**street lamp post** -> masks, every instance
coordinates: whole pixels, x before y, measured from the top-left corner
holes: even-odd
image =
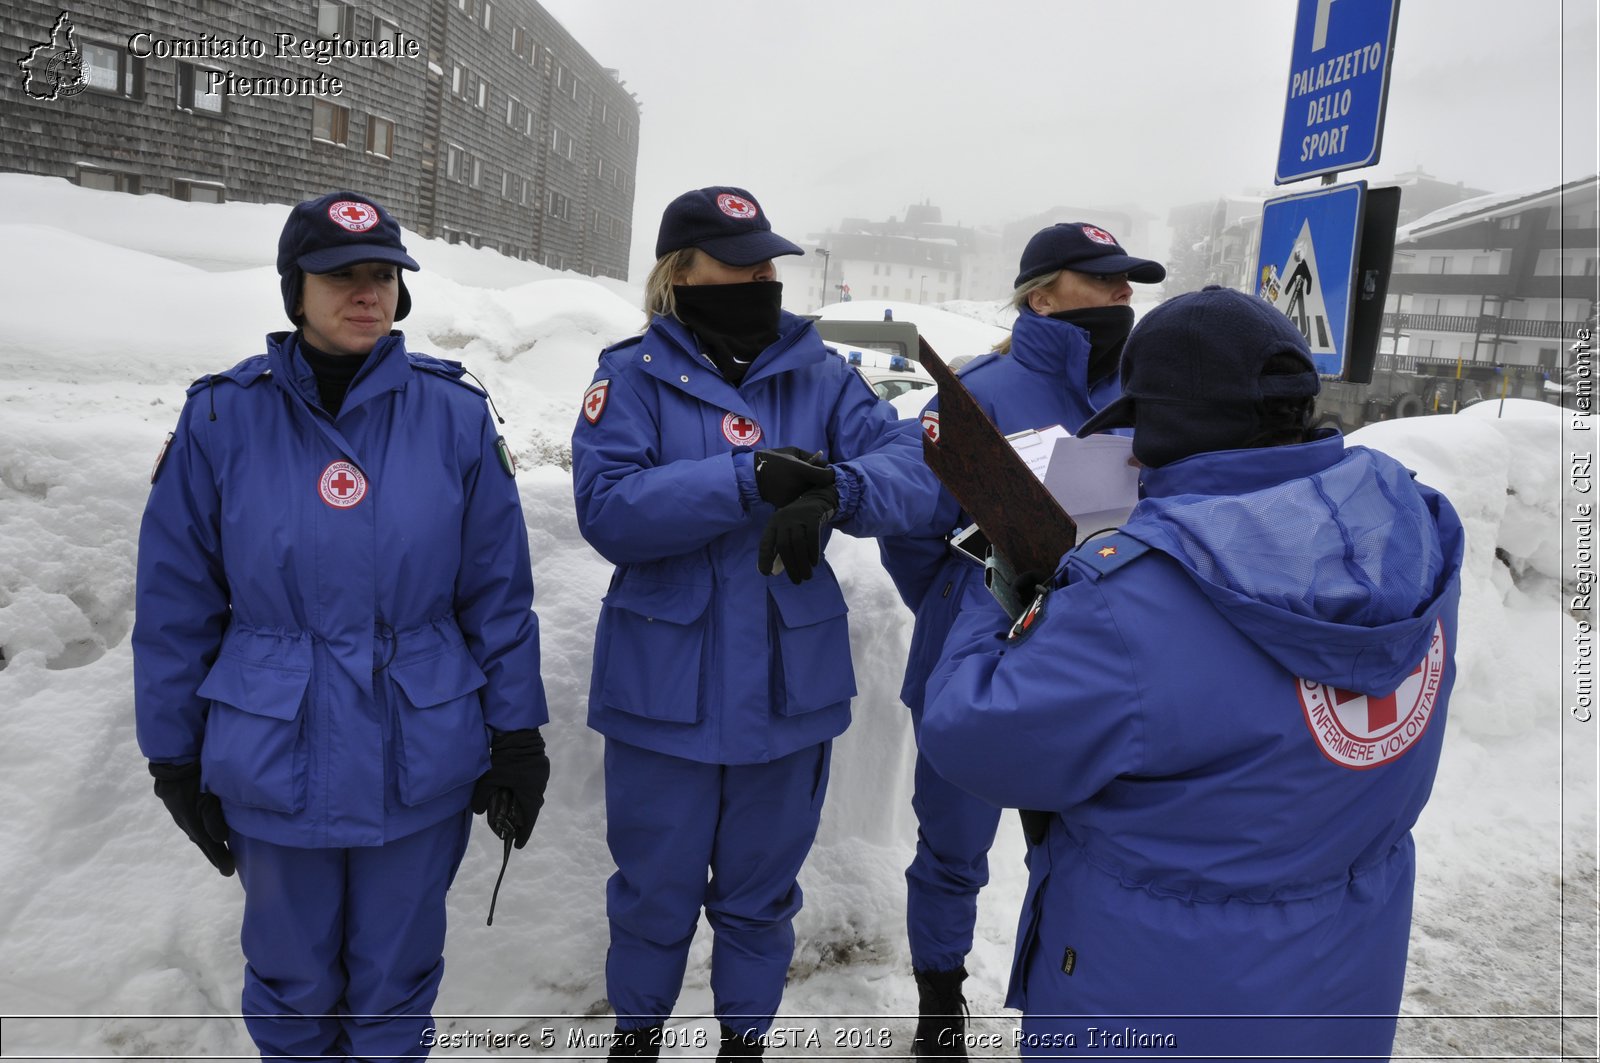
[[[831,252],[827,249],[819,247],[815,250],[823,257],[824,265],[824,269],[822,279],[819,309],[826,304],[828,270],[831,256]]]

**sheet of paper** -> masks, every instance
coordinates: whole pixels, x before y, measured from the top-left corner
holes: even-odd
[[[1072,438],[1060,424],[1035,430],[1026,430],[1005,436],[1038,478],[1044,482],[1053,451],[1060,440]]]
[[[1082,541],[1094,532],[1122,524],[1138,499],[1139,466],[1132,460],[1130,436],[1098,434],[1082,438],[1066,435],[1055,440],[1043,478],[1046,487],[1078,525],[1078,541]]]

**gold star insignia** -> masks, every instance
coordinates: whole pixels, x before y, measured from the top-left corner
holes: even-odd
[[[1103,558],[1116,555],[1117,549],[1112,546],[1108,546],[1097,551],[1097,554]]]

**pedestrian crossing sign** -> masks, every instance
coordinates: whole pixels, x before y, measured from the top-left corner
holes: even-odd
[[[1366,190],[1365,182],[1355,182],[1270,200],[1264,204],[1255,291],[1286,315],[1306,339],[1318,372],[1325,376],[1343,376],[1348,355],[1355,279]]]

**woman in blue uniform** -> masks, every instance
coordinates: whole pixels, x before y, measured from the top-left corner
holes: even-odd
[[[643,334],[604,351],[573,434],[574,485],[579,526],[586,539],[616,567],[597,628],[588,724],[605,736],[608,842],[618,868],[607,886],[611,939],[605,972],[619,1032],[612,1055],[655,1057],[681,985],[688,953],[702,907],[714,932],[711,984],[722,1029],[721,1058],[757,1055],[779,1005],[794,943],[792,920],[802,901],[796,877],[815,836],[827,781],[831,740],[845,729],[855,688],[843,594],[822,553],[831,528],[867,537],[904,531],[928,517],[932,500],[913,474],[923,464],[913,422],[903,422],[803,319],[782,311],[773,257],[803,252],[775,233],[754,197],[739,188],[713,186],[680,195],[665,211],[646,295],[649,323]]]
[[[1049,226],[1032,236],[1022,256],[1011,302],[1018,315],[1011,334],[990,354],[964,366],[961,379],[1001,431],[1008,433],[1059,425],[1071,432],[1120,394],[1117,363],[1134,318],[1131,283],[1154,284],[1166,277],[1160,263],[1130,256],[1106,229],[1080,221]],[[972,945],[979,891],[988,879],[987,855],[997,831],[1001,810],[940,777],[919,750],[915,768],[913,806],[918,822],[917,852],[906,872],[908,937],[921,1014],[912,1053],[963,1058],[965,959]],[[901,695],[920,738],[927,678],[970,586],[982,593],[982,567],[949,547],[949,532],[969,521],[946,490],[932,482],[941,502],[934,524],[917,535],[886,539],[882,551],[884,563],[917,618]],[[938,432],[938,399],[923,414],[925,429]]]
[[[549,769],[538,727],[546,721],[527,537],[511,466],[478,390],[463,382],[461,365],[411,353],[393,325],[411,306],[400,270],[416,270],[393,218],[367,196],[339,191],[295,206],[283,230],[277,255],[285,309],[297,329],[267,336],[267,352],[197,381],[157,465],[140,535],[134,644],[138,738],[160,797],[178,824],[223,876],[238,871],[246,896],[241,941],[247,962],[241,1010],[263,1056],[383,1058],[419,1054],[442,972],[446,893],[465,849],[472,810],[510,804],[497,826],[525,844],[540,806]]]

